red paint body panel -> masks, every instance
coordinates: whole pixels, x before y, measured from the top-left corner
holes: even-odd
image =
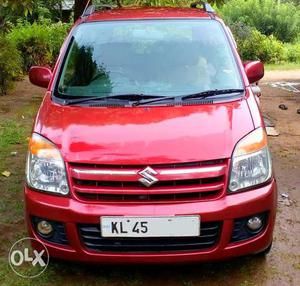
[[[232,102],[203,105],[187,106],[120,108],[69,107],[56,105],[51,100],[49,95],[47,95],[39,113],[34,130],[49,139],[59,147],[65,160],[69,162],[112,164],[157,164],[183,162],[202,161],[226,158],[230,158],[234,147],[239,140],[254,129],[250,112],[246,100]]]
[[[207,13],[202,10],[198,9],[181,8],[177,8],[165,7],[167,8],[159,7],[144,8],[136,7],[131,8],[115,9],[102,12],[97,12],[93,14],[85,19],[86,22],[114,20],[125,20],[132,19],[130,20],[139,19],[158,19],[165,18],[163,19],[174,18],[211,18],[211,16]]]
[[[51,256],[69,260],[98,263],[175,263],[218,260],[262,251],[270,245],[274,226],[277,196],[276,183],[274,179],[266,184],[244,192],[228,195],[227,188],[230,172],[230,159],[236,145],[242,138],[255,129],[264,125],[258,104],[252,92],[241,60],[231,37],[227,34],[229,41],[247,93],[242,99],[229,102],[220,102],[212,104],[179,106],[152,106],[112,108],[100,107],[62,106],[52,102],[51,96],[70,37],[66,39],[53,71],[53,76],[34,124],[33,131],[42,135],[53,142],[59,149],[65,161],[70,188],[70,196],[62,197],[35,191],[25,186],[26,212],[29,234],[40,240],[30,221],[31,215],[64,223],[70,246],[64,246],[44,241]],[[146,216],[201,215],[201,222],[222,221],[220,239],[214,247],[197,251],[127,253],[91,251],[86,249],[79,236],[78,223],[100,224],[100,216]],[[85,174],[74,171],[77,165],[82,170],[89,170],[94,167],[101,171],[105,165],[118,166],[128,165],[126,170],[138,171],[139,166],[166,164],[176,164],[223,160],[212,165],[221,167],[217,172],[204,172],[187,176],[181,172],[174,175],[161,175],[159,166],[157,177],[160,181],[186,179],[209,179],[217,177],[222,180],[195,185],[148,188],[133,187],[128,189],[106,186],[102,187],[76,184],[73,180],[111,180],[119,184],[120,177],[113,174]],[[202,18],[219,21],[227,32],[221,19],[199,9],[173,8],[151,8],[139,9],[133,8],[99,12],[77,21],[73,29],[84,22],[143,19]],[[192,201],[187,200],[177,201],[173,200],[156,202],[125,202],[88,201],[79,198],[79,194],[105,194],[114,195],[127,194],[136,195],[150,194],[158,195],[199,193],[202,195],[212,191],[217,191],[215,196]],[[266,227],[259,235],[243,241],[230,243],[235,219],[251,216],[259,213],[269,213]],[[138,181],[137,174],[122,179],[125,183]],[[182,171],[183,166],[176,169]]]
[[[264,121],[262,115],[261,110],[260,110],[258,102],[254,95],[252,94],[253,95],[249,96],[248,100],[247,100],[249,108],[250,111],[252,116],[254,127],[255,128],[262,127],[260,126],[265,127]]]
[[[92,263],[167,263],[177,263],[207,261],[229,259],[227,258],[259,252],[267,248],[272,241],[272,236],[274,225],[277,197],[276,186],[273,180],[269,185],[255,190],[227,196],[215,201],[207,202],[178,204],[126,205],[112,204],[96,205],[84,204],[69,198],[59,198],[36,192],[29,189],[25,188],[27,214],[39,216],[50,219],[65,222],[68,237],[72,238],[70,242],[71,246],[64,247],[45,242],[51,256],[68,260],[73,260]],[[78,234],[76,223],[100,223],[100,216],[106,215],[151,216],[175,215],[195,214],[200,215],[203,222],[208,221],[213,221],[217,219],[222,219],[223,225],[219,243],[213,248],[199,251],[185,252],[139,253],[115,253],[90,251],[84,248]],[[233,219],[265,211],[269,211],[269,222],[267,227],[260,235],[248,240],[235,243],[230,243],[230,238],[232,233]],[[39,240],[40,238],[35,234],[30,222],[28,225],[30,235]]]

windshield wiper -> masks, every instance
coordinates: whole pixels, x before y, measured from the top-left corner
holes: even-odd
[[[182,96],[181,98],[182,100],[198,98],[202,99],[206,99],[205,98],[217,95],[226,94],[239,93],[244,92],[244,89],[217,89],[213,90],[209,90],[197,93],[186,95]]]
[[[71,105],[85,103],[92,101],[105,101],[113,99],[120,100],[127,100],[132,101],[130,100],[136,101],[142,99],[146,99],[155,98],[159,97],[155,95],[137,94],[118,94],[114,95],[104,96],[100,96],[84,97],[84,96],[76,98],[77,99],[65,99],[64,101],[65,105]]]
[[[152,99],[140,101],[133,103],[133,106],[146,105],[144,104],[154,103],[166,100],[170,100],[174,99],[174,100],[178,99],[183,101],[189,99],[195,99],[193,98],[203,99],[217,95],[223,94],[227,94],[238,93],[244,92],[244,89],[222,89],[220,90],[216,89],[214,90],[210,90],[197,93],[180,96],[162,96],[156,99]]]
[[[135,106],[143,105],[151,103],[154,103],[166,100],[184,100],[196,98],[205,99],[205,98],[221,94],[225,94],[238,93],[244,92],[244,89],[224,89],[220,90],[216,89],[217,90],[210,90],[202,92],[191,94],[180,96],[161,96],[157,95],[137,94],[131,93],[133,94],[120,94],[105,96],[100,96],[84,97],[84,96],[73,99],[65,99],[64,102],[65,105],[72,105],[90,102],[94,102],[112,100],[114,99],[118,101],[121,100],[134,101],[132,105]]]

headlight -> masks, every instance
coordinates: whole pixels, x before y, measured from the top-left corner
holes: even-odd
[[[229,187],[229,192],[235,192],[240,190],[258,185],[267,181],[271,178],[272,172],[271,160],[270,155],[267,144],[267,136],[265,130],[262,128],[258,128],[249,134],[240,141],[237,145],[234,151],[232,158],[231,169],[231,173]]]
[[[29,147],[26,172],[27,184],[31,187],[38,190],[64,195],[68,195],[69,191],[66,175],[65,165],[63,160],[59,151],[54,144],[37,134],[33,134],[30,140]]]

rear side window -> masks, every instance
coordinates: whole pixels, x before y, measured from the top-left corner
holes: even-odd
[[[151,20],[119,21],[86,23],[79,25],[74,33],[72,42],[65,60],[58,83],[57,90],[59,97],[94,96],[104,96],[122,94],[148,94],[164,96],[189,94],[213,89],[242,88],[242,83],[233,54],[225,34],[219,22],[211,20],[181,20]]]

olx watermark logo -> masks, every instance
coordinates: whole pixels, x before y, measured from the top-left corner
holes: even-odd
[[[26,278],[33,278],[38,276],[42,274],[46,269],[48,265],[49,261],[49,254],[47,249],[45,245],[41,242],[35,239],[27,237],[19,240],[14,243],[9,252],[9,258],[8,256],[10,266],[15,273],[20,276]],[[32,242],[37,249],[30,246]]]

